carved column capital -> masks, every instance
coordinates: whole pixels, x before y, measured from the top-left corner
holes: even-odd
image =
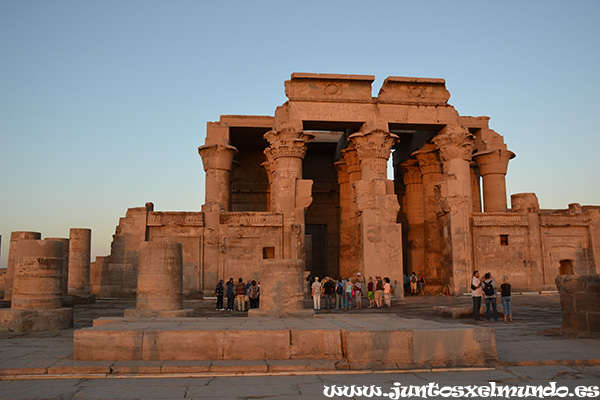
[[[506,175],[509,160],[516,156],[513,152],[506,149],[497,149],[493,150],[489,150],[477,153],[473,155],[473,158],[476,162],[479,168],[480,174],[484,176],[491,174],[499,174]]]
[[[360,163],[354,144],[351,142],[346,149],[342,150],[342,156],[346,165],[347,171],[349,175],[359,173],[361,172]]]
[[[419,169],[422,176],[430,174],[442,173],[441,163],[439,159],[439,153],[436,147],[431,144],[427,144],[420,150],[413,153],[412,154],[418,162]]]
[[[398,136],[394,134],[381,129],[376,129],[366,132],[358,132],[350,135],[349,140],[354,144],[361,166],[363,176],[373,175],[371,179],[386,179],[387,163],[392,147],[398,140]]]
[[[401,164],[401,169],[403,181],[406,186],[418,184],[422,184],[422,177],[421,172],[419,168],[418,161],[411,159]]]
[[[198,147],[198,152],[202,159],[205,172],[209,170],[222,170],[231,171],[233,159],[238,152],[236,148],[232,146],[224,144],[211,144]]]
[[[269,182],[272,182],[274,169],[273,167],[274,159],[272,154],[272,150],[269,146],[264,150],[265,158],[266,160],[260,165],[266,170]]]
[[[271,130],[264,134],[264,138],[270,143],[271,155],[274,160],[281,157],[291,157],[303,159],[306,153],[306,146],[310,141],[314,139],[314,135],[304,132],[304,131],[292,128],[285,128],[277,130]]]
[[[463,159],[471,162],[474,137],[466,128],[456,125],[447,125],[432,140],[439,149],[441,158],[443,162],[456,159]]]

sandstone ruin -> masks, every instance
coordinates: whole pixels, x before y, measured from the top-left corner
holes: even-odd
[[[365,276],[389,276],[398,289],[404,274],[423,273],[427,279],[427,292],[460,295],[467,291],[473,269],[491,271],[495,276],[510,275],[514,290],[527,291],[555,290],[554,279],[559,274],[597,274],[600,270],[600,207],[571,204],[567,210],[542,210],[534,193],[514,194],[508,208],[505,178],[510,160],[516,155],[508,149],[502,137],[488,126],[489,117],[460,116],[448,101],[450,96],[443,79],[387,77],[376,98],[371,95],[373,76],[294,73],[284,87],[289,100],[275,110],[274,116],[223,115],[217,122],[208,122],[205,144],[198,149],[206,174],[206,200],[200,212],[157,212],[149,202],[145,207],[129,209],[116,228],[110,255],[92,262],[91,292],[102,297],[135,297],[141,243],[165,239],[183,244],[183,287],[186,297],[213,292],[217,280],[241,277],[259,280],[262,260],[282,259],[303,261],[314,276],[351,276],[360,271]],[[388,179],[387,160],[392,156],[394,180]]]

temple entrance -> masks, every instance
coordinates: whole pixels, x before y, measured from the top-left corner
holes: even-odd
[[[318,276],[321,278],[328,274],[327,261],[327,225],[323,224],[318,224],[314,225],[305,225],[305,240],[306,262],[306,270],[310,271],[312,276]]]

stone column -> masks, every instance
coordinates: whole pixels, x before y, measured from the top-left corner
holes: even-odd
[[[507,199],[505,177],[510,159],[514,158],[514,153],[505,149],[497,149],[476,153],[473,157],[476,161],[479,167],[483,182],[483,194],[484,212],[507,212]]]
[[[304,259],[304,211],[312,201],[312,181],[302,179],[302,162],[307,150],[307,145],[315,136],[305,133],[301,130],[293,128],[285,128],[265,133],[264,138],[270,143],[269,154],[273,161],[273,178],[271,188],[271,202],[273,206],[273,212],[283,213],[284,225],[282,258],[293,259]]]
[[[479,174],[479,169],[476,162],[471,162],[471,182],[472,192],[473,212],[482,212],[481,199],[481,194],[479,181],[480,172]]]
[[[61,275],[61,292],[63,297],[67,296],[68,288],[68,276],[69,254],[69,239],[65,238],[48,238],[45,240],[52,241],[58,241],[63,243],[63,252],[64,250],[63,259],[63,267]]]
[[[165,241],[152,241],[142,243],[140,247],[140,258],[137,281],[137,298],[135,310],[125,310],[125,316],[131,316],[146,317],[153,316],[172,317],[189,315],[193,310],[183,310],[183,260],[181,243]]]
[[[61,286],[63,262],[64,258],[63,243],[58,241],[38,240],[21,240],[17,244],[11,309],[56,309],[61,307],[62,290]]]
[[[394,189],[394,182],[387,180],[387,161],[390,155],[391,149],[398,139],[396,135],[381,129],[375,129],[365,132],[361,131],[350,135],[349,139],[354,144],[361,168],[361,180],[354,182],[356,210],[359,216],[360,226],[359,247],[364,277],[380,275],[390,277],[396,290],[396,295],[401,297],[403,293],[402,248],[402,238],[401,225],[396,222],[398,217],[399,205]]]
[[[443,230],[444,256],[445,262],[443,267],[449,275],[447,284],[454,295],[460,295],[467,292],[473,269],[472,262],[473,249],[470,219],[472,207],[472,196],[470,172],[470,166],[473,144],[473,135],[466,129],[458,125],[449,125],[444,128],[433,138],[433,142],[438,146],[443,164],[445,192],[445,204],[442,210],[446,215],[444,219]]]
[[[349,276],[353,274],[352,268],[353,260],[351,255],[351,251],[353,246],[352,237],[350,229],[350,213],[351,199],[348,169],[345,161],[339,161],[335,163],[338,180],[340,193],[339,197],[340,217],[340,236],[339,259],[339,276]]]
[[[11,232],[9,247],[9,253],[7,263],[6,281],[5,285],[4,300],[10,301],[12,298],[12,293],[14,274],[15,268],[16,246],[18,241],[23,240],[41,240],[41,233],[37,232],[18,231],[16,232]]]
[[[260,267],[261,284],[260,291],[260,308],[248,310],[248,317],[309,317],[314,315],[313,309],[304,309],[304,261],[300,260],[278,259],[262,259]]]
[[[350,142],[347,148],[341,152],[344,161],[346,165],[346,169],[348,176],[348,223],[350,245],[348,254],[351,261],[347,268],[342,272],[340,268],[340,276],[347,278],[360,271],[364,271],[362,259],[360,256],[360,224],[357,209],[355,183],[361,179],[361,170],[360,161],[357,155],[354,143]]]
[[[432,289],[437,293],[442,289],[441,274],[440,228],[436,210],[435,190],[437,185],[443,181],[443,177],[441,165],[438,156],[438,152],[434,145],[429,144],[413,154],[418,161],[423,183],[423,202],[424,224],[425,250],[425,269],[416,273],[424,273],[427,283],[428,289]]]
[[[11,309],[0,309],[0,332],[21,332],[55,330],[71,328],[73,324],[73,317],[72,308],[61,308],[62,298],[61,280],[64,256],[63,243],[59,241],[37,240],[20,240],[15,243],[14,258],[14,274]]]
[[[402,176],[405,187],[405,192],[406,206],[405,211],[407,218],[409,227],[408,236],[411,265],[411,271],[406,271],[418,273],[425,271],[425,251],[424,220],[423,197],[423,183],[421,173],[419,169],[417,161],[411,159],[401,165],[402,171]]]
[[[90,294],[90,264],[91,242],[91,229],[83,228],[70,228],[68,282],[68,294],[73,296],[88,297]]]
[[[206,174],[205,185],[205,207],[212,209],[215,207],[226,211],[230,210],[231,204],[231,187],[230,182],[233,158],[239,152],[236,148],[230,145],[213,144],[202,146],[198,148],[199,155],[201,156]]]

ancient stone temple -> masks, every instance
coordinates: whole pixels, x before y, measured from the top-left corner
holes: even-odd
[[[387,77],[377,97],[372,97],[373,76],[294,73],[284,86],[288,101],[275,110],[274,116],[221,116],[218,122],[208,122],[205,144],[198,149],[206,174],[205,202],[199,212],[156,212],[150,202],[145,207],[129,209],[116,230],[110,256],[98,258],[92,266],[91,292],[104,297],[135,296],[141,242],[167,240],[183,244],[183,288],[186,296],[213,291],[217,280],[241,277],[260,280],[260,264],[263,259],[303,260],[305,269],[318,276],[352,276],[359,272],[366,276],[388,276],[399,290],[404,274],[417,273],[426,276],[428,293],[466,293],[473,270],[491,271],[496,277],[510,275],[514,289],[531,290],[555,289],[554,278],[561,274],[594,274],[600,272],[600,207],[571,204],[568,210],[540,210],[535,193],[516,194],[508,207],[505,179],[510,159],[515,157],[499,134],[488,127],[489,118],[462,116],[448,102],[450,96],[443,79]],[[394,171],[387,171],[391,156]]]

